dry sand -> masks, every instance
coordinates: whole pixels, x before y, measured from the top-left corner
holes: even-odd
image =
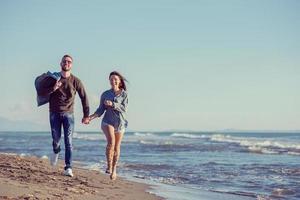
[[[111,181],[108,176],[97,171],[81,169],[75,166],[73,169],[74,177],[67,177],[62,175],[63,171],[63,164],[61,163],[55,168],[51,167],[47,159],[41,159],[34,157],[22,157],[14,155],[0,154],[0,199],[25,199],[29,200],[38,199],[74,199],[87,200],[91,199],[110,200],[157,200],[161,198],[147,192],[148,186],[138,183],[127,181],[119,178],[115,181]]]

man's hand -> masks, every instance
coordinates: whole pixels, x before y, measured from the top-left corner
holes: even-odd
[[[90,119],[89,117],[85,117],[83,118],[82,119],[82,123],[87,125],[88,123],[89,125]]]
[[[54,91],[55,91],[62,86],[62,82],[59,81],[58,80],[54,86]]]

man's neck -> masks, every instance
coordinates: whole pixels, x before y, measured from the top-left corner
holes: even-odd
[[[71,71],[63,71],[62,69],[61,74],[64,78],[66,78],[70,77],[71,73]]]

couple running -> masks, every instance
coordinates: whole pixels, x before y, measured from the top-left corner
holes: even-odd
[[[119,73],[115,71],[110,73],[109,78],[111,89],[107,90],[101,95],[99,108],[93,113],[95,114],[89,115],[89,105],[87,96],[83,85],[79,79],[71,73],[73,58],[69,55],[63,55],[60,65],[61,66],[60,77],[55,84],[56,85],[41,90],[38,95],[49,95],[50,126],[51,126],[53,153],[50,157],[50,162],[52,166],[57,164],[60,150],[61,129],[63,126],[65,150],[65,162],[64,175],[73,177],[72,166],[72,137],[74,130],[74,116],[73,111],[75,95],[77,92],[81,100],[83,111],[82,123],[87,124],[94,119],[100,117],[104,114],[101,125],[102,130],[106,137],[107,141],[106,153],[107,163],[106,173],[110,174],[110,179],[115,180],[117,176],[116,168],[120,155],[120,147],[123,135],[127,126],[126,113],[128,101],[126,86],[126,79]]]

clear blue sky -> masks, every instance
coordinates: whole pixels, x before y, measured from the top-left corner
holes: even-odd
[[[109,88],[108,75],[110,71],[117,70],[124,74],[130,82],[129,87],[129,130],[168,130],[172,129],[191,130],[217,130],[230,128],[241,129],[270,129],[275,130],[290,129],[300,129],[300,11],[300,1],[294,0],[241,0],[217,1],[203,0],[178,1],[174,0],[140,1],[76,1],[1,0],[0,5],[0,84],[2,88],[0,103],[0,116],[12,120],[27,120],[48,126],[48,106],[37,108],[33,83],[36,76],[46,71],[60,71],[59,63],[62,56],[67,53],[74,57],[73,74],[79,77],[85,85],[90,101],[91,113],[97,108],[99,95],[105,90]],[[76,99],[76,130],[99,130],[99,120],[86,127],[79,123],[82,116],[79,98]]]

